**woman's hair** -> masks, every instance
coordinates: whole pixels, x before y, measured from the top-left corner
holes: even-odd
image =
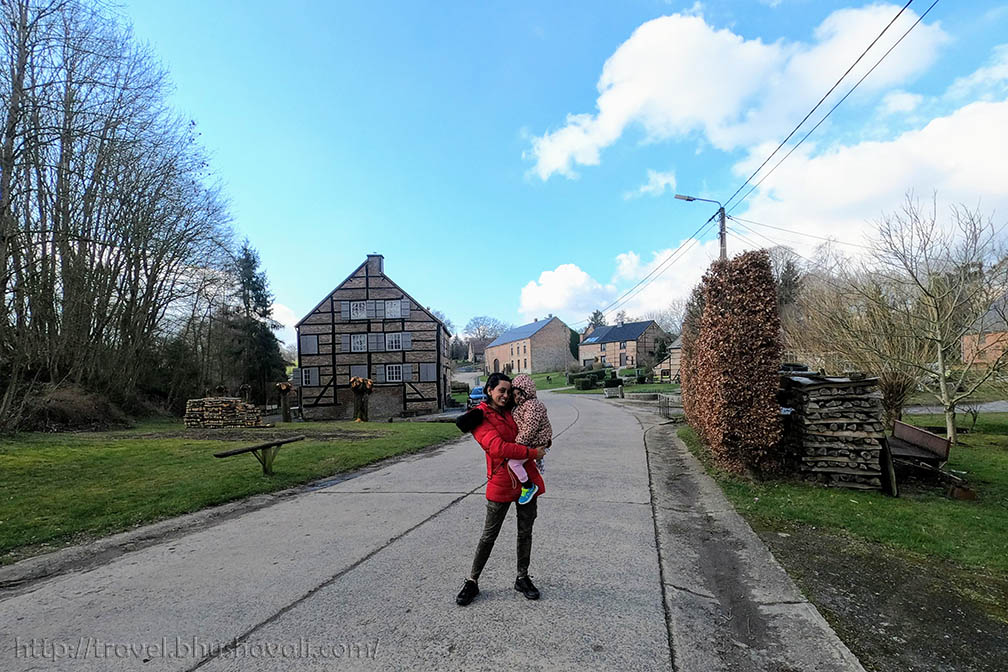
[[[503,381],[508,382],[512,382],[510,377],[503,373],[495,372],[489,376],[484,386],[485,393],[489,396],[489,392],[498,386],[499,383]]]

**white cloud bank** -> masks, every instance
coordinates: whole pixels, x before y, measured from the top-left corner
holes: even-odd
[[[289,345],[296,344],[296,332],[294,328],[299,319],[292,309],[282,303],[274,302],[271,306],[273,318],[282,325],[281,329],[277,330],[276,334],[278,339]]]
[[[779,137],[808,110],[866,47],[866,36],[874,36],[899,11],[897,5],[882,4],[833,12],[815,29],[812,43],[778,41],[770,44],[710,26],[701,16],[677,14],[655,19],[640,26],[605,63],[598,84],[597,112],[569,114],[563,127],[534,138],[528,156],[536,161],[531,171],[544,181],[556,174],[574,178],[576,166],[599,165],[601,151],[619,140],[630,126],[640,126],[648,141],[681,138],[700,131],[715,148],[728,151]],[[862,93],[884,90],[928,69],[948,37],[937,23],[921,23],[858,88]],[[918,17],[908,9],[849,75],[855,82]]]
[[[675,176],[673,171],[665,172],[660,172],[650,169],[647,171],[648,181],[642,185],[635,191],[629,191],[624,193],[624,199],[638,198],[647,195],[654,197],[659,196],[667,191],[670,192],[675,192],[676,183]]]

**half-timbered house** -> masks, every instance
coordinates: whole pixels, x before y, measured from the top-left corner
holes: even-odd
[[[302,415],[307,419],[349,419],[353,417],[354,400],[349,381],[356,376],[372,379],[375,384],[369,399],[369,415],[371,419],[441,411],[450,393],[448,347],[450,334],[446,326],[386,275],[382,255],[368,255],[366,260],[296,325],[297,333]]]

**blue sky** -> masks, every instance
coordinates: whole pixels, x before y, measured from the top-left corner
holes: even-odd
[[[489,314],[517,325],[552,312],[573,325],[632,287],[698,229],[717,206],[673,200],[675,191],[724,201],[820,97],[899,9],[897,5],[788,0],[760,2],[373,3],[188,1],[160,2],[127,2],[119,11],[167,68],[174,83],[173,106],[196,121],[230,201],[236,227],[259,251],[276,299],[276,316],[289,325],[305,314],[372,251],[385,255],[386,272],[422,303],[444,311],[460,330],[473,315]],[[861,243],[875,218],[899,206],[907,189],[973,205],[1008,219],[1008,4],[943,0],[817,132],[734,213],[764,224]],[[715,234],[707,231],[624,307],[632,316],[685,296],[717,251]],[[811,255],[816,239],[751,225],[748,232],[733,224],[729,252],[764,243],[757,233]],[[869,65],[931,4],[917,0],[864,62]]]

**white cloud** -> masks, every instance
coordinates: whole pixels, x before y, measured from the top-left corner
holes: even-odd
[[[519,311],[529,319],[544,316],[549,313],[568,316],[576,314],[578,319],[601,307],[614,297],[615,286],[604,286],[575,264],[563,264],[553,270],[543,271],[537,281],[530,281],[521,290]]]
[[[604,285],[574,264],[565,264],[552,271],[544,271],[537,282],[530,282],[522,290],[519,311],[529,319],[553,313],[575,328],[584,328],[583,322],[594,310],[604,308],[627,292],[659,266],[660,270],[641,287],[634,290],[615,307],[607,311],[606,316],[611,320],[619,310],[625,310],[632,318],[665,306],[675,299],[686,298],[710,264],[719,254],[718,240],[698,241],[687,239],[679,247],[653,251],[645,263],[639,254],[631,250],[615,256],[616,267],[611,283]],[[673,261],[664,264],[673,255]]]
[[[677,14],[645,22],[606,60],[599,81],[595,113],[569,114],[563,127],[534,138],[528,156],[536,161],[531,171],[544,181],[554,174],[576,177],[575,166],[599,165],[601,151],[619,140],[630,126],[641,127],[648,142],[683,137],[699,132],[717,149],[730,150],[779,137],[787,125],[800,118],[865,48],[867,35],[874,35],[899,11],[896,5],[872,5],[859,9],[844,9],[833,12],[815,29],[813,43],[776,42],[768,45],[759,39],[747,39],[726,29],[716,30],[700,16]],[[858,89],[868,93],[890,88],[927,69],[948,37],[937,23],[921,23]],[[850,74],[855,82],[917,17],[908,9]]]
[[[947,96],[956,99],[960,99],[977,94],[988,98],[996,92],[1004,92],[1008,81],[1008,44],[1003,44],[995,47],[991,57],[986,66],[980,68],[968,76],[957,78],[949,88]]]
[[[921,129],[906,132],[889,141],[868,141],[850,145],[834,146],[816,155],[804,145],[789,158],[748,201],[748,209],[739,216],[766,224],[856,243],[865,243],[881,214],[896,211],[909,189],[925,200],[937,191],[942,215],[946,204],[961,203],[993,215],[999,225],[1008,221],[1008,163],[995,157],[1008,156],[1008,99],[1000,102],[976,102],[933,120]],[[790,243],[803,255],[819,244],[815,240],[767,229],[755,229],[777,242]],[[766,242],[748,233],[756,242]]]
[[[647,170],[648,182],[638,187],[637,191],[629,191],[624,193],[624,199],[628,199],[637,198],[645,195],[658,196],[662,194],[667,190],[674,193],[676,187],[676,183],[674,171],[664,172],[659,172],[651,169]]]
[[[276,334],[278,339],[289,345],[296,343],[296,332],[294,328],[300,318],[286,305],[276,302],[271,305],[273,318],[282,325],[281,329],[277,330]]]
[[[880,113],[884,115],[888,115],[911,112],[919,106],[923,100],[923,95],[915,94],[900,90],[895,90],[885,95],[880,104]]]

